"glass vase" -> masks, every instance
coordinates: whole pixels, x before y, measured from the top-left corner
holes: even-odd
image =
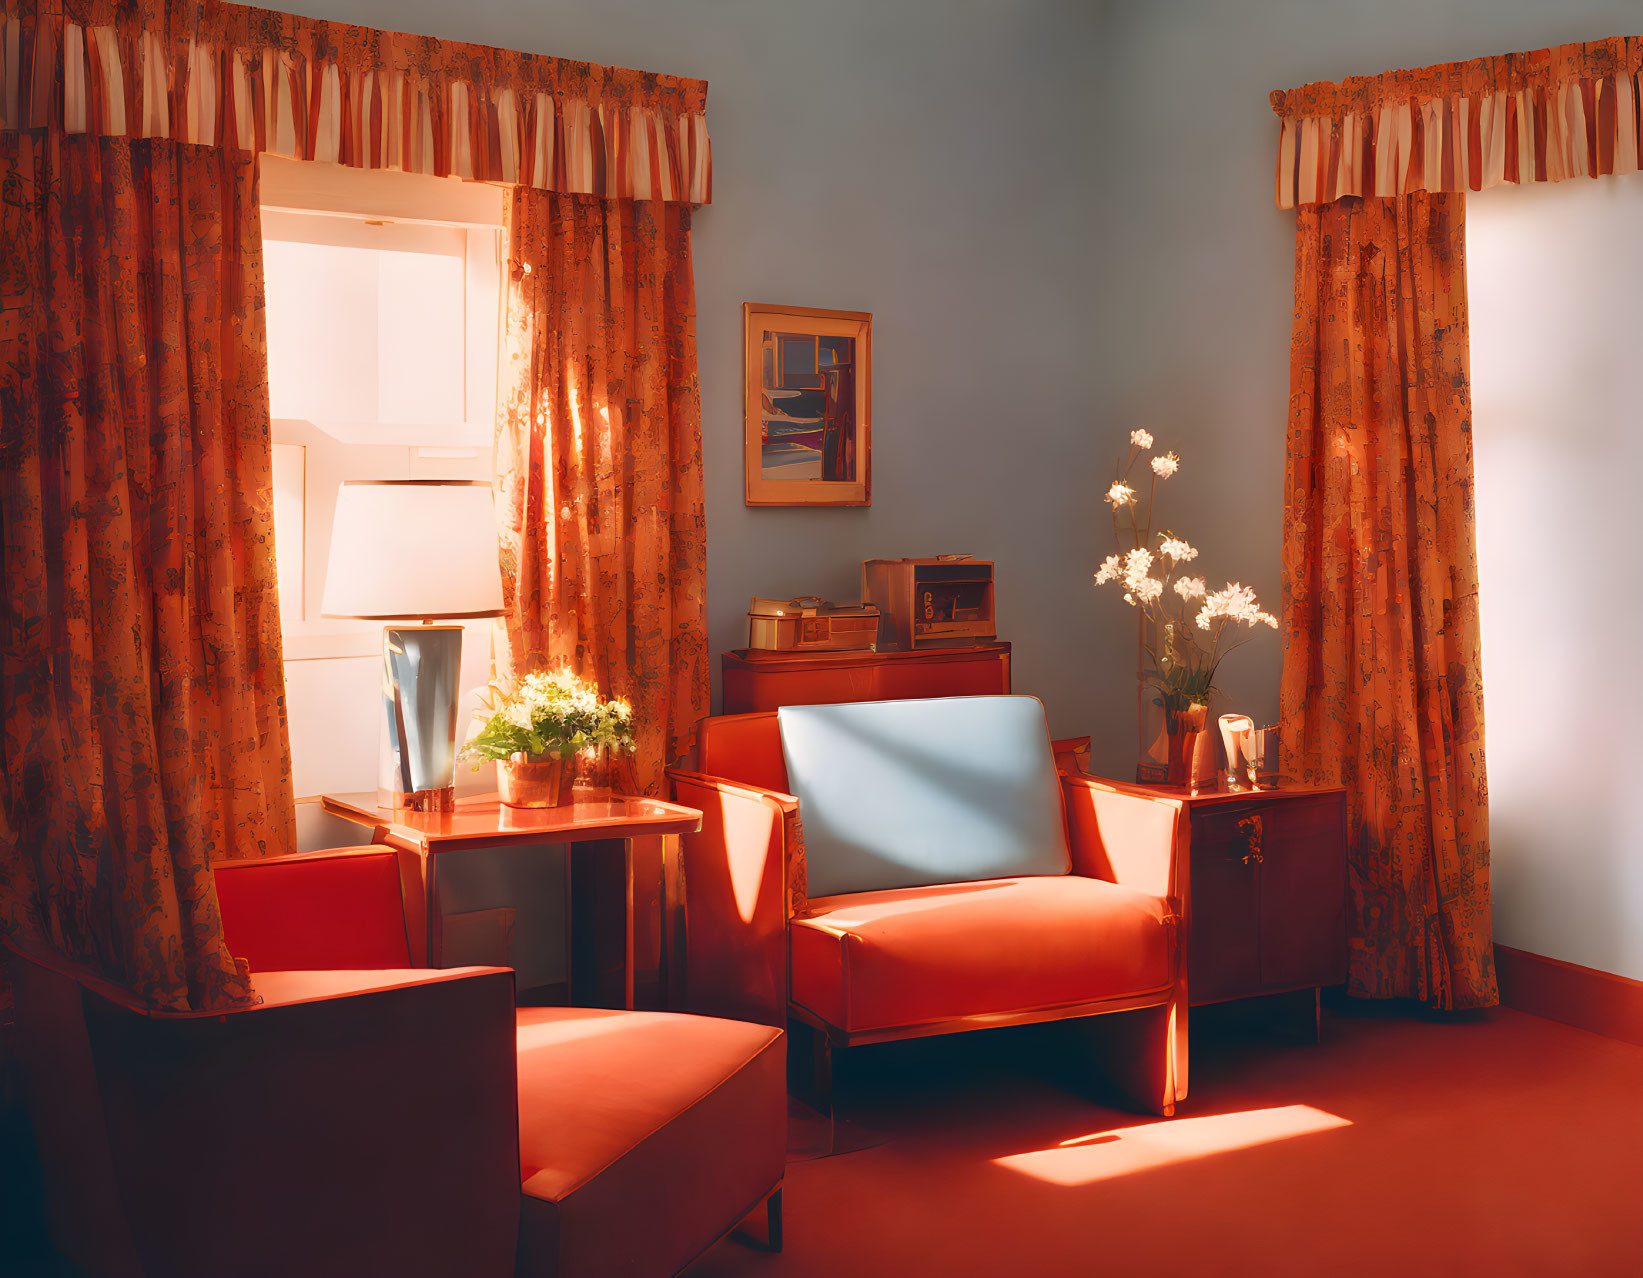
[[[1216,778],[1215,743],[1207,730],[1209,705],[1215,689],[1205,689],[1189,701],[1186,689],[1199,687],[1203,654],[1194,647],[1190,633],[1179,633],[1182,622],[1163,616],[1151,617],[1138,615],[1137,713],[1139,746],[1136,780],[1143,784],[1179,786],[1213,784]]]
[[[1148,682],[1148,649],[1155,646],[1154,632],[1156,627],[1143,612],[1137,614],[1137,701],[1138,757],[1135,780],[1142,784],[1162,784],[1167,782],[1168,764],[1166,719],[1160,692]]]
[[[629,752],[621,748],[609,746],[587,746],[575,756],[575,787],[592,798],[606,799],[637,793]]]
[[[1138,739],[1138,761],[1136,767],[1136,782],[1143,784],[1164,784],[1168,782],[1169,765],[1167,716],[1160,697],[1156,689],[1142,683],[1138,686],[1137,707]]]

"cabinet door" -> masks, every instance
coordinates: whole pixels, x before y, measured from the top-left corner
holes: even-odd
[[[1190,852],[1191,918],[1188,945],[1188,996],[1194,1004],[1257,993],[1261,984],[1259,881],[1257,865],[1243,860],[1249,853],[1246,831],[1239,825],[1251,815],[1242,805],[1193,811]]]
[[[1345,930],[1346,874],[1343,795],[1275,801],[1264,810],[1260,877],[1261,985],[1275,990],[1335,984],[1345,980],[1347,959]]]

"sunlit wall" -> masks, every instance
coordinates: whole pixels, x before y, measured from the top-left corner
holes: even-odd
[[[1643,589],[1638,559],[1643,550],[1643,250],[1643,175],[1486,192],[1467,199],[1477,516],[1496,937],[1503,945],[1643,979],[1643,826],[1638,819],[1638,794],[1643,791]]]

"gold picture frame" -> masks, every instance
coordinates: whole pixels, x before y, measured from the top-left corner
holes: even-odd
[[[862,506],[871,505],[871,313],[744,302],[744,459],[745,501],[748,506]]]

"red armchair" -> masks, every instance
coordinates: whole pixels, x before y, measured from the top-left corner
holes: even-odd
[[[683,842],[689,908],[686,998],[691,1009],[789,1027],[794,1036],[795,1089],[824,1108],[830,1105],[831,1053],[856,1044],[1014,1024],[1081,1018],[1110,1078],[1138,1108],[1168,1116],[1187,1093],[1187,1002],[1184,952],[1187,825],[1180,804],[1116,792],[1087,777],[1063,774],[1046,784],[1065,842],[1061,862],[1008,876],[986,873],[873,890],[839,890],[835,871],[824,895],[810,895],[818,874],[815,846],[807,851],[801,803],[793,794],[777,711],[711,718],[700,725],[698,771],[669,773],[677,799],[704,811],[702,829]],[[875,739],[896,703],[880,707],[794,707],[796,713],[851,712],[843,747],[880,751],[870,774],[910,754],[911,788],[949,790],[958,804],[987,779],[972,771],[944,782],[940,740]],[[954,733],[968,741],[981,740],[965,726],[989,701],[1033,702],[1027,698],[961,698],[950,716]],[[1041,766],[1056,773],[1045,732]],[[869,779],[860,802],[883,802]],[[823,772],[838,767],[840,754],[822,757]]]
[[[778,1246],[786,1122],[782,1034],[761,1026],[675,1015],[513,1006],[512,973],[504,969],[412,969],[396,857],[390,849],[358,849],[218,864],[215,875],[230,952],[249,961],[260,1006],[224,1014],[163,1015],[145,1011],[95,977],[36,954],[15,953],[12,965],[24,1072],[56,1248],[90,1275],[672,1274],[767,1201],[772,1244]]]

